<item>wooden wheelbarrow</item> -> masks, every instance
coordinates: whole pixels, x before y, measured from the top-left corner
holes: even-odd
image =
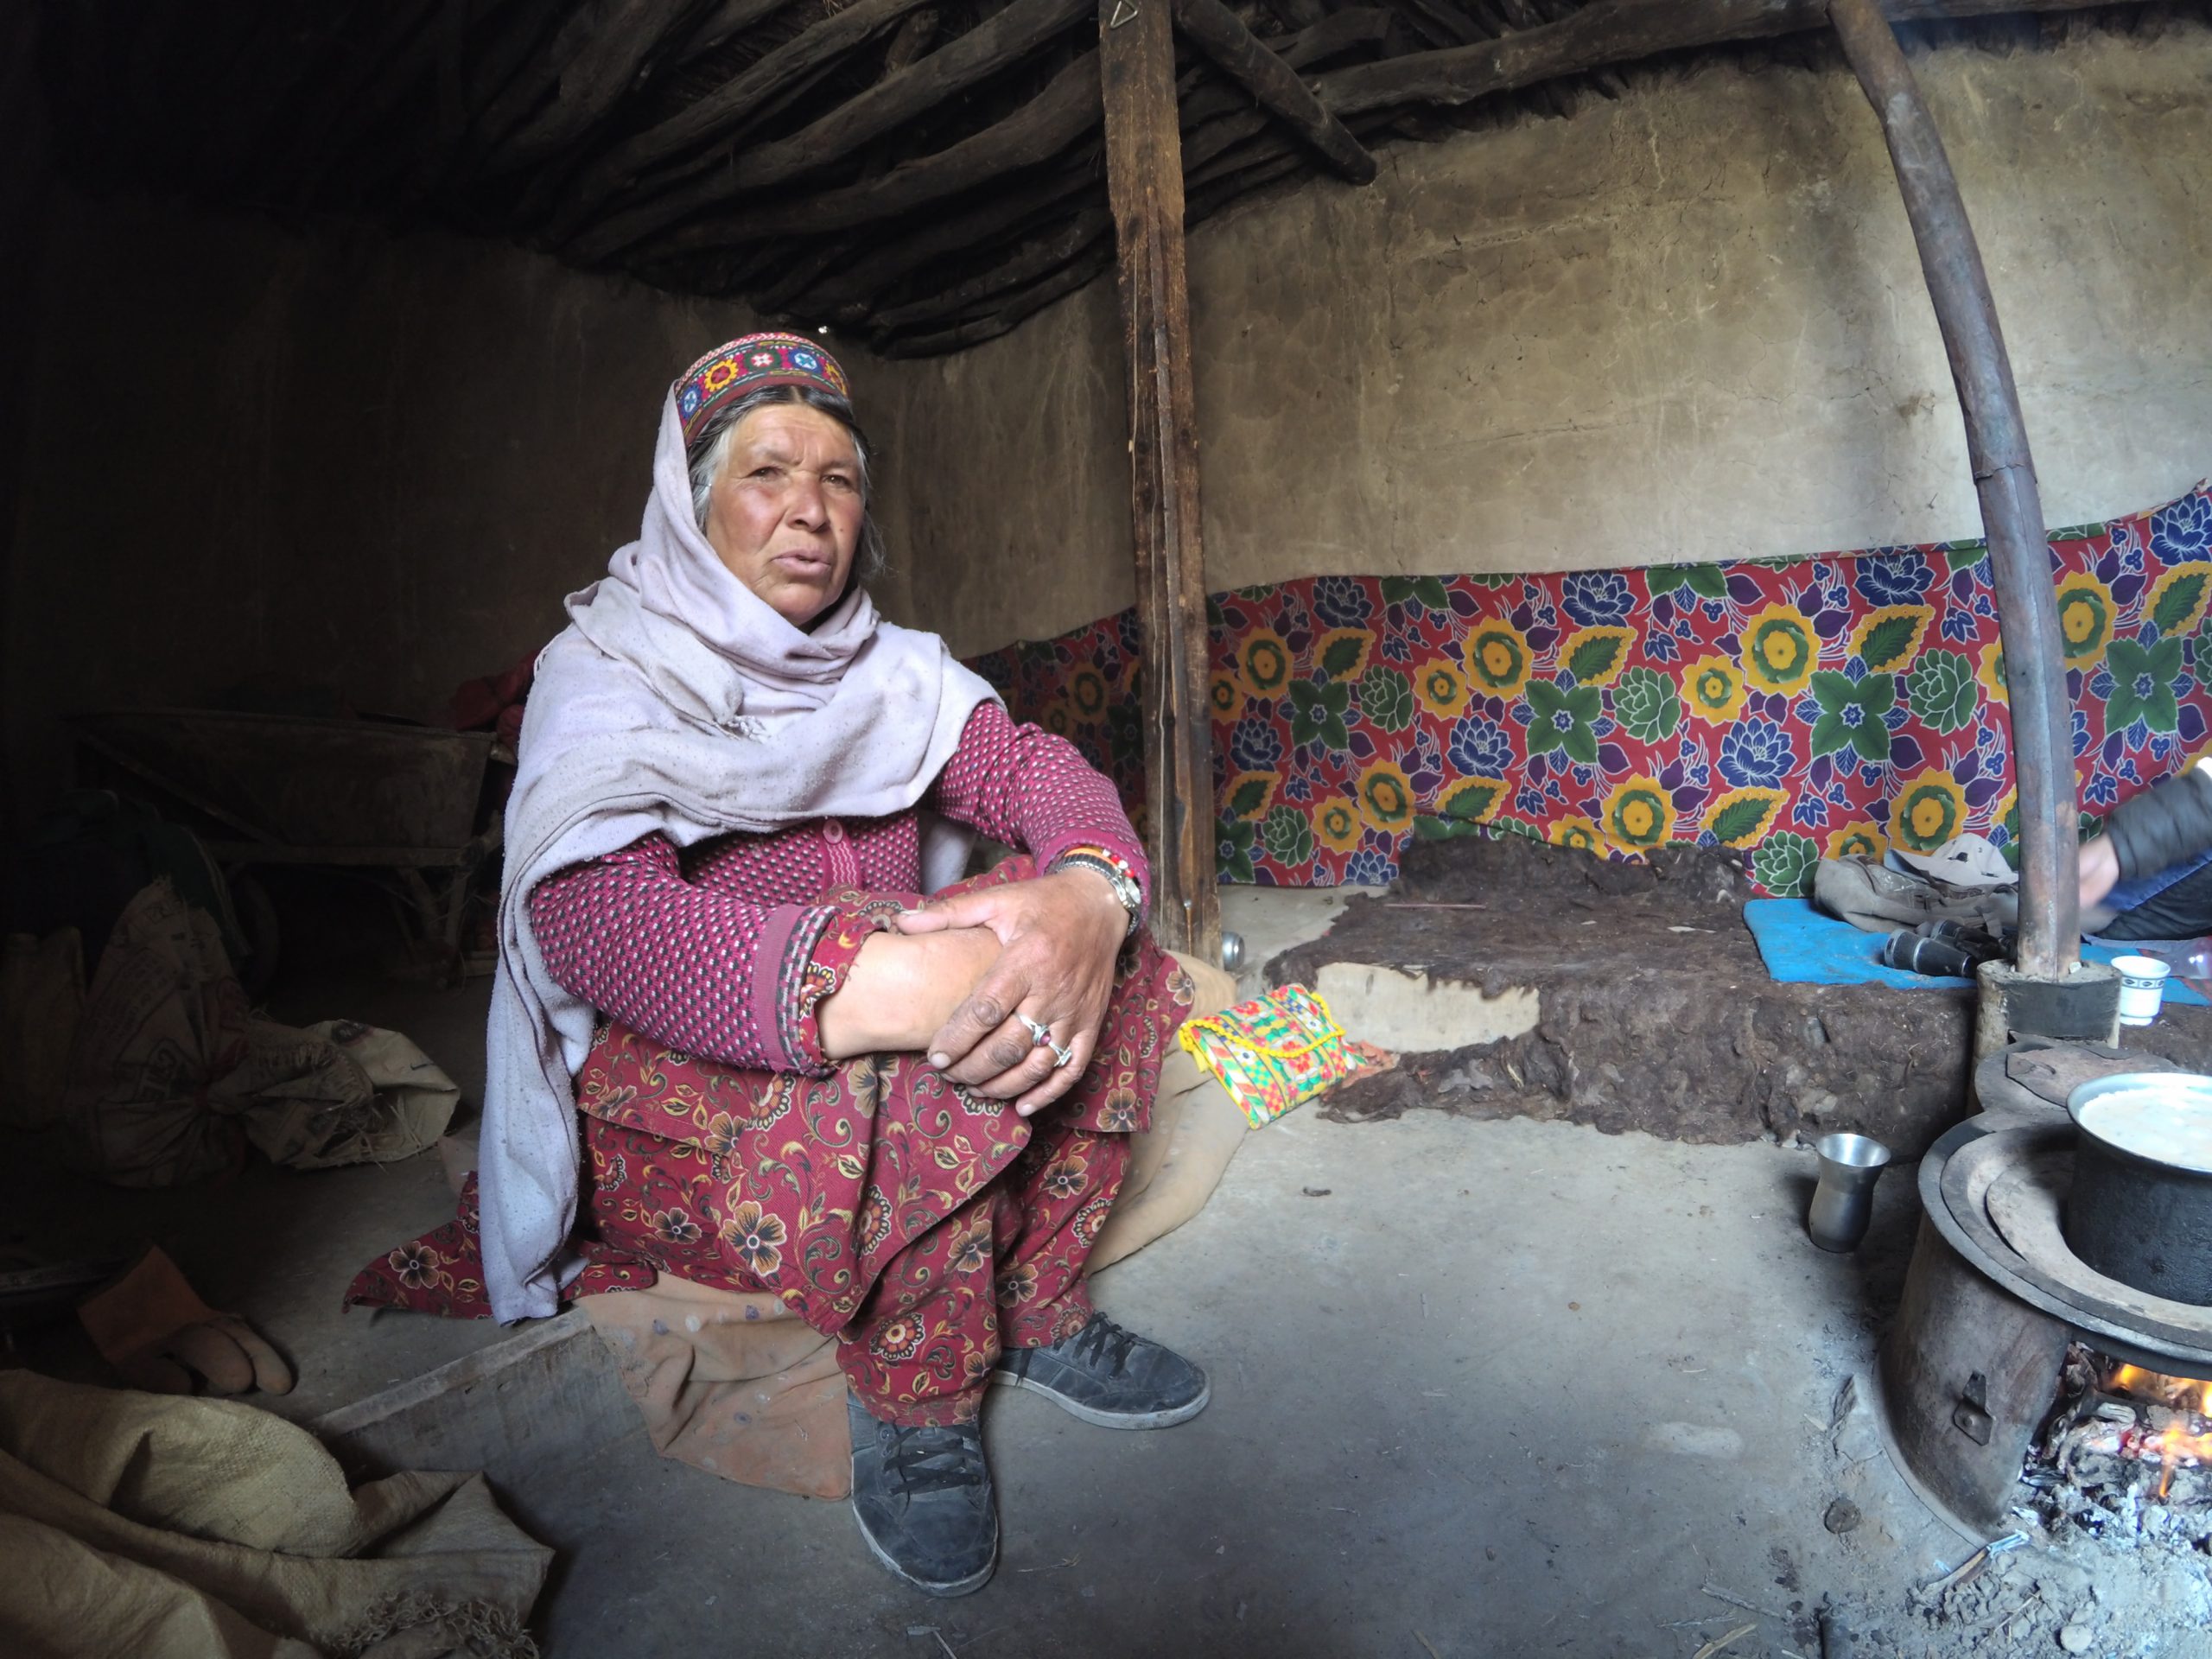
[[[499,847],[501,822],[496,810],[480,830],[476,830],[495,735],[379,721],[189,709],[151,709],[81,715],[68,722],[79,749],[130,776],[159,805],[194,828],[234,884],[254,867],[284,865],[348,868],[378,874],[397,893],[416,942],[430,950],[448,982],[461,976],[463,927],[476,874]],[[274,957],[274,913],[249,901],[240,906],[250,933],[268,935],[269,956]],[[257,978],[265,976],[268,962],[257,961]]]

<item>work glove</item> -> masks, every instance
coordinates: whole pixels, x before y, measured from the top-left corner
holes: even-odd
[[[174,1262],[159,1248],[151,1248],[120,1279],[79,1306],[78,1316],[99,1351],[132,1387],[156,1393],[194,1393],[196,1376],[212,1394],[235,1395],[251,1389],[283,1394],[294,1386],[294,1374],[281,1356],[241,1318],[210,1308],[194,1294]]]

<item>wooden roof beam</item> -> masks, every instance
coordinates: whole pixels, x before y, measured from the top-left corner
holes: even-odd
[[[887,334],[950,321],[964,321],[979,304],[1060,270],[1113,230],[1112,216],[1105,205],[1084,207],[1036,236],[1001,251],[988,270],[925,298],[873,313],[868,321],[872,330]]]
[[[566,208],[551,228],[549,239],[557,243],[571,239],[609,204],[652,168],[695,152],[736,130],[755,114],[763,100],[797,79],[835,61],[924,3],[924,0],[856,0],[851,4],[809,28],[664,122],[633,136],[594,162],[577,181]]]
[[[878,179],[757,206],[734,203],[728,215],[697,221],[675,229],[639,250],[652,258],[756,243],[789,234],[820,234],[893,219],[1052,158],[1102,123],[1097,54],[1088,52],[1062,70],[1039,94],[1004,119],[939,151],[904,162]]]
[[[696,59],[737,36],[790,3],[790,0],[721,0],[714,11],[705,16],[686,42],[683,52],[687,60]]]
[[[1320,99],[1339,117],[1407,105],[1457,105],[1562,76],[1681,50],[1823,28],[1828,22],[1828,0],[1597,0],[1595,3],[1552,23],[1474,45],[1420,53],[1331,72],[1319,78]],[[2079,0],[1885,0],[1880,10],[1895,21],[1949,19],[2002,13],[2075,9]]]
[[[1372,181],[1378,169],[1374,157],[1315,96],[1288,65],[1261,42],[1220,0],[1173,0],[1173,16],[1185,35],[1262,105],[1312,147],[1339,175],[1357,185]]]
[[[1045,213],[1092,194],[1097,156],[1080,149],[1070,154],[1059,175],[1027,181],[1001,188],[987,200],[948,214],[928,213],[890,238],[873,238],[855,247],[849,260],[807,296],[820,318],[851,327],[868,327],[889,286],[939,258],[977,247]],[[1294,69],[1384,40],[1394,15],[1377,8],[1357,8],[1334,13],[1319,24],[1279,40],[1272,49]],[[1232,91],[1217,79],[1183,101],[1179,117],[1185,137],[1222,110],[1213,107],[1217,94],[1225,99]]]
[[[892,73],[794,135],[741,153],[731,162],[708,166],[675,188],[593,226],[568,251],[584,262],[598,262],[702,210],[727,201],[741,192],[767,188],[835,163],[875,138],[996,74],[1093,12],[1096,0],[1014,0],[1014,3],[938,50]]]
[[[874,348],[880,355],[893,359],[925,357],[951,353],[1001,336],[1052,302],[1089,284],[1093,279],[1115,267],[1116,256],[1113,245],[1103,239],[1077,258],[988,314],[930,333],[882,337]]]
[[[563,64],[545,90],[545,101],[502,141],[499,163],[504,167],[527,165],[557,153],[610,113],[628,93],[652,56],[664,49],[671,36],[683,28],[700,0],[606,0],[601,6],[579,10],[571,22],[584,21],[588,29],[578,49],[566,52],[564,41],[556,41],[564,54]]]
[[[883,73],[887,78],[918,61],[932,46],[942,21],[939,10],[934,4],[910,14],[902,21],[886,49]]]

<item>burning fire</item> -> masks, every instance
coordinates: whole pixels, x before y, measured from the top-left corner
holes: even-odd
[[[2125,1363],[2116,1365],[2104,1381],[2104,1391],[2149,1404],[2153,1409],[2141,1414],[2146,1421],[2121,1436],[2120,1453],[2146,1461],[2155,1459],[2164,1465],[2158,1496],[2163,1499],[2169,1492],[2176,1466],[2212,1464],[2212,1382],[2170,1376]]]
[[[2190,1410],[2201,1416],[2212,1417],[2212,1382],[2170,1376],[2124,1363],[2116,1365],[2107,1378],[2107,1391],[2123,1394],[2175,1409]]]

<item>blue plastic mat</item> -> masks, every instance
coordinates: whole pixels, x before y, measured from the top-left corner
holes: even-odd
[[[1925,976],[1887,967],[1878,960],[1885,938],[1818,912],[1807,899],[1765,899],[1746,901],[1744,915],[1771,978],[1778,982],[1885,985],[1905,989],[1967,987],[1974,982],[1964,978]],[[2177,977],[2169,980],[2164,1000],[2179,1005],[2206,1006],[2206,999]],[[2107,963],[2131,948],[2086,943],[2081,948],[2083,959]]]

